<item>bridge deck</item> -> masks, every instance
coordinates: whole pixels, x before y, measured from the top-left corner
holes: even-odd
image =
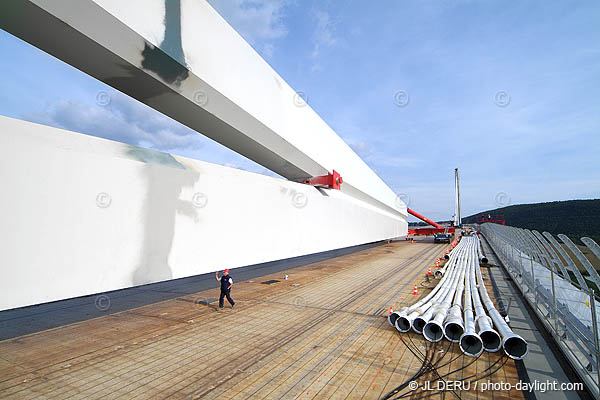
[[[429,242],[396,242],[245,282],[236,282],[232,295],[237,302],[236,308],[216,312],[218,289],[209,290],[70,325],[0,342],[0,398],[217,398],[317,398],[321,399],[380,398],[413,376],[424,363],[412,351],[425,351],[427,346],[422,336],[399,334],[389,326],[385,317],[390,306],[398,307],[415,302],[418,296],[412,296],[413,283],[419,283],[421,296],[426,293],[428,284],[423,279],[424,268],[441,253],[443,247]],[[429,349],[435,353],[439,374],[452,381],[494,373],[479,382],[516,382],[518,378],[514,362],[499,354],[485,353],[476,360],[462,356],[455,346],[444,341]],[[481,391],[472,386],[470,391],[456,392],[463,398],[524,398],[519,391]],[[420,383],[437,380],[431,373],[419,379]],[[424,393],[413,393],[412,398],[420,398]],[[269,280],[280,280],[271,284],[261,283]],[[290,280],[282,279],[286,272]]]

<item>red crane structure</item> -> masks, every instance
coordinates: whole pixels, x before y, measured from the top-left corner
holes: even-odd
[[[433,235],[439,233],[455,233],[455,227],[445,227],[425,217],[411,209],[407,208],[408,213],[425,222],[433,226],[433,228],[427,228],[429,227],[421,228],[408,229],[408,235]]]

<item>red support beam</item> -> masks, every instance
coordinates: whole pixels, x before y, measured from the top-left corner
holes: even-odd
[[[333,170],[333,173],[329,173],[328,175],[319,176],[308,179],[302,182],[303,183],[312,185],[316,186],[327,187],[333,189],[340,190],[343,179],[337,171]]]
[[[414,236],[423,235],[425,236],[430,235],[434,235],[440,233],[447,233],[451,234],[456,232],[454,227],[448,227],[446,228],[409,228],[408,231],[408,235],[416,235]]]
[[[445,229],[445,228],[433,221],[432,221],[425,217],[414,211],[409,208],[407,208],[408,213],[427,223],[432,225],[433,226],[438,229]]]

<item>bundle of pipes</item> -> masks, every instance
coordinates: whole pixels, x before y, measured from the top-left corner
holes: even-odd
[[[458,242],[459,238],[457,236],[451,244],[452,249],[454,249]],[[450,256],[447,251],[447,253],[444,255],[444,259],[449,260]]]
[[[438,342],[444,337],[452,342],[458,343],[463,353],[476,358],[484,351],[495,352],[502,348],[507,355],[514,359],[521,359],[527,354],[527,342],[513,332],[495,308],[485,288],[479,262],[487,262],[481,248],[479,238],[475,235],[463,237],[459,243],[449,254],[449,259],[444,267],[436,272],[436,277],[440,278],[439,282],[428,295],[411,306],[402,309],[389,315],[388,322],[400,332],[408,332],[411,328],[416,332],[422,334],[428,341]]]

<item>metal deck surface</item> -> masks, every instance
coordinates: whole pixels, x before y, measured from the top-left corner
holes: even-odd
[[[424,280],[426,270],[446,247],[426,241],[408,242],[400,241],[246,281],[236,281],[231,295],[238,303],[233,311],[226,302],[224,311],[216,312],[218,288],[203,291],[89,320],[6,340],[0,342],[0,398],[84,398],[88,399],[133,398],[233,398],[374,399],[382,397],[410,379],[423,365],[422,352],[438,368],[417,380],[421,386],[428,380],[435,389],[440,375],[447,381],[467,381],[516,383],[518,379],[514,362],[500,353],[485,353],[476,359],[463,356],[456,346],[444,341],[432,346],[417,334],[400,334],[389,326],[386,318],[390,305],[397,309],[420,298],[412,295],[414,283],[418,283],[421,297],[436,283]],[[483,390],[472,385],[469,391],[400,391],[411,398],[523,398],[522,392],[515,390]],[[260,283],[269,280],[280,280],[270,285]]]

